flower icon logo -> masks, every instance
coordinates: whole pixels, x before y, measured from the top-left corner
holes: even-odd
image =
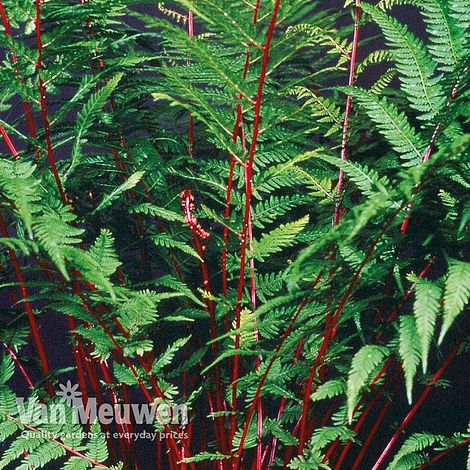
[[[77,384],[73,385],[69,379],[66,384],[67,385],[59,384],[60,389],[57,393],[57,396],[68,403],[71,406],[80,406],[82,403],[82,399],[81,401],[82,394],[79,390],[79,385]]]

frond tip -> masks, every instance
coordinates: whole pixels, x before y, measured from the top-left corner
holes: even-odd
[[[428,355],[431,342],[434,332],[437,316],[440,308],[441,294],[440,288],[434,283],[427,281],[419,281],[416,287],[416,300],[414,304],[414,314],[416,322],[416,329],[421,342],[422,362],[423,372],[425,373],[427,369]]]
[[[451,260],[448,274],[445,285],[444,304],[444,314],[443,323],[439,338],[439,344],[441,344],[446,334],[459,314],[463,311],[470,297],[470,263],[455,260]]]
[[[348,377],[347,395],[348,422],[351,423],[360,392],[367,384],[368,379],[372,376],[373,372],[377,369],[387,356],[389,352],[388,348],[374,345],[365,345],[354,355]]]
[[[405,93],[411,107],[418,111],[420,120],[430,120],[439,115],[445,102],[445,98],[440,84],[441,76],[434,76],[437,66],[422,41],[417,38],[407,27],[395,19],[369,4],[363,3],[361,7],[379,26],[382,30],[388,43],[391,47],[402,85],[402,89]]]
[[[421,353],[421,349],[420,342],[416,341],[418,334],[415,319],[409,315],[404,315],[400,317],[399,332],[399,354],[402,361],[406,382],[406,387],[408,403],[412,404],[412,397],[413,381],[420,361]]]
[[[309,219],[308,215],[296,221],[280,225],[280,226],[268,233],[263,235],[259,241],[253,240],[253,256],[257,259],[261,261],[265,260],[270,255],[281,251],[285,248],[294,245],[296,236],[307,226]]]

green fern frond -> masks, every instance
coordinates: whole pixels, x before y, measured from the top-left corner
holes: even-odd
[[[6,420],[4,421],[0,421],[0,439],[3,441],[1,442],[5,441],[16,433],[20,428],[20,426],[15,422],[10,420]]]
[[[283,428],[279,422],[275,420],[269,419],[266,424],[266,431],[270,433],[278,439],[282,443],[286,445],[298,445],[298,439],[292,436],[292,434]]]
[[[452,72],[459,62],[463,54],[462,48],[463,44],[463,36],[457,26],[455,21],[449,13],[447,2],[439,0],[417,0],[416,4],[421,8],[426,25],[431,44],[428,48],[430,52],[438,63],[440,64],[439,69],[445,72]]]
[[[45,208],[42,214],[35,217],[34,224],[34,232],[39,246],[43,248],[65,278],[70,279],[65,265],[66,254],[65,249],[81,242],[80,235],[84,234],[84,230],[72,226],[71,224],[76,218],[74,214],[70,212],[69,207],[61,207],[56,210],[49,208]]]
[[[74,268],[89,282],[98,288],[108,292],[113,300],[115,298],[115,293],[112,285],[108,278],[96,261],[95,257],[90,253],[70,245],[65,245],[60,248],[61,253],[67,260],[70,266]]]
[[[303,203],[305,200],[301,195],[283,196],[270,195],[269,197],[261,201],[254,206],[252,217],[253,225],[264,229],[266,223],[271,223],[297,206]]]
[[[335,441],[337,439],[341,442],[346,442],[349,440],[354,440],[355,433],[345,426],[333,426],[331,427],[323,427],[315,430],[311,438],[307,444],[302,455],[293,459],[287,467],[291,469],[306,470],[315,470],[323,467],[323,456],[321,451],[330,443]]]
[[[207,306],[193,293],[193,292],[188,285],[181,281],[170,275],[166,275],[160,277],[154,281],[155,286],[163,286],[167,288],[171,289],[180,294],[188,298],[193,302],[203,307]]]
[[[455,25],[461,29],[462,33],[462,47],[464,51],[466,46],[467,47],[470,40],[470,35],[469,31],[470,25],[470,6],[467,0],[448,0],[449,11],[449,15],[455,20]]]
[[[90,468],[90,464],[85,460],[81,458],[74,456],[72,456],[65,462],[61,469],[62,470],[87,470]]]
[[[341,442],[345,442],[349,440],[354,440],[355,433],[349,429],[345,426],[338,427],[323,427],[315,431],[313,435],[308,444],[313,450],[320,450],[330,443],[339,438]]]
[[[24,437],[20,436],[13,442],[3,454],[0,463],[0,469],[6,468],[14,462],[22,455],[25,450],[28,454],[32,452],[43,444],[45,440],[38,437],[32,436]]]
[[[162,368],[163,368],[172,362],[177,352],[183,348],[185,344],[190,340],[190,336],[183,338],[179,339],[170,345],[163,354],[162,354],[153,362],[152,367],[152,372],[159,374]]]
[[[16,397],[12,390],[6,385],[2,385],[0,388],[0,415],[5,414],[3,415],[10,414],[16,414],[18,410],[17,407]]]
[[[317,122],[324,122],[332,124],[330,128],[325,134],[325,136],[329,136],[335,132],[341,130],[341,111],[334,101],[304,87],[296,87],[290,92],[300,100],[305,100],[303,107],[308,109],[310,112],[312,117],[316,119]]]
[[[416,0],[379,0],[379,2],[377,2],[376,7],[383,11],[388,10],[394,7],[395,6],[402,5],[415,4]]]
[[[148,290],[137,292],[129,292],[128,298],[123,302],[116,311],[116,314],[123,327],[132,332],[135,329],[139,329],[146,325],[152,324],[157,319],[157,306],[158,298],[156,293]]]
[[[66,174],[70,174],[76,167],[80,163],[81,151],[83,145],[86,141],[85,136],[96,118],[102,110],[109,98],[117,86],[123,75],[124,74],[119,74],[114,77],[104,86],[90,97],[88,101],[77,115],[76,125],[74,130],[75,140],[72,151],[71,162]]]
[[[40,179],[33,177],[37,166],[28,162],[12,161],[5,159],[0,159],[0,188],[6,197],[12,200],[30,236],[32,235],[32,227],[33,214],[37,213],[40,209],[38,202],[40,199],[39,193]]]
[[[231,459],[231,455],[227,455],[217,452],[213,453],[207,452],[201,452],[191,457],[187,457],[182,460],[186,463],[200,462],[209,461],[221,461]]]
[[[64,456],[66,452],[64,448],[58,445],[53,442],[44,442],[27,455],[25,459],[23,460],[23,464],[28,466],[28,468],[42,468],[51,462],[56,460]]]
[[[346,394],[347,389],[346,382],[341,379],[334,379],[328,381],[323,384],[319,385],[316,390],[311,396],[311,401],[316,401],[333,398],[341,395]]]
[[[381,28],[388,43],[392,48],[392,52],[398,69],[403,90],[412,107],[420,113],[418,117],[421,120],[430,120],[439,115],[445,103],[445,99],[441,85],[439,84],[440,78],[435,76],[437,66],[422,42],[411,33],[406,26],[400,23],[394,18],[363,2],[361,7]]]
[[[360,189],[362,193],[368,196],[373,196],[377,193],[374,189],[378,190],[387,197],[390,197],[390,190],[387,188],[388,182],[387,176],[379,177],[378,172],[358,163],[340,159],[324,154],[316,154],[317,158],[327,162],[341,169],[356,185]]]
[[[390,351],[385,347],[370,345],[365,345],[353,357],[348,377],[347,392],[348,418],[350,424],[352,421],[353,415],[360,391],[366,386],[368,381],[373,373],[384,360]]]
[[[391,68],[382,74],[370,88],[370,93],[376,95],[380,95],[390,84],[395,77],[397,73],[395,68]]]
[[[358,64],[357,70],[357,74],[360,75],[368,66],[373,65],[383,64],[386,62],[390,62],[393,60],[393,56],[389,50],[380,49],[372,52],[368,55],[366,57],[360,64]]]
[[[39,250],[37,244],[33,241],[14,238],[9,237],[7,238],[0,238],[0,245],[3,245],[8,248],[14,251],[19,252],[26,256],[30,256],[32,253],[37,254]]]
[[[100,427],[99,423],[93,423],[90,428],[89,435],[91,435],[87,443],[87,451],[85,455],[89,458],[99,462],[105,462],[108,457],[108,451],[106,441]]]
[[[90,254],[94,259],[96,263],[101,269],[105,277],[108,277],[115,273],[117,268],[122,265],[117,256],[114,245],[114,239],[111,233],[108,229],[102,229],[99,235],[89,250]]]
[[[246,439],[244,443],[244,449],[249,449],[255,447],[257,442],[257,430],[256,421],[252,420],[249,426]],[[237,430],[233,439],[233,445],[235,449],[238,449],[241,441],[242,430]]]
[[[293,245],[298,234],[305,228],[309,221],[309,216],[304,216],[304,217],[294,222],[283,224],[268,233],[263,234],[259,241],[254,240],[252,245],[254,258],[261,261],[265,260],[268,256],[281,251],[285,248]]]
[[[240,327],[237,331],[236,326],[236,321],[235,319],[232,325],[233,330],[232,334],[232,338],[235,339],[235,336],[239,336],[240,346],[241,349],[246,349],[254,343],[255,343],[256,319],[255,312],[247,308],[243,308],[240,313]]]
[[[161,218],[161,219],[173,222],[174,221],[179,221],[183,222],[183,217],[180,213],[174,212],[166,208],[156,206],[149,203],[142,203],[131,208],[131,213],[140,213],[157,217]]]
[[[444,315],[443,322],[439,338],[439,344],[441,344],[446,334],[458,316],[464,309],[470,296],[470,263],[455,260],[451,260],[448,274],[445,285],[444,302]]]
[[[11,377],[13,376],[15,368],[14,363],[11,357],[11,356],[4,355],[1,359],[0,368],[0,386],[6,384]]]
[[[283,276],[282,272],[276,273],[270,272],[272,273],[256,273],[256,282],[257,294],[265,303],[266,298],[277,294],[281,291],[283,283]]]
[[[442,440],[442,436],[435,435],[427,433],[415,433],[407,439],[397,453],[394,459],[387,469],[388,470],[399,468],[401,469],[403,464],[400,464],[400,460],[404,459],[405,457],[415,453],[419,452],[441,440]]]
[[[428,357],[429,350],[435,327],[437,316],[440,309],[441,293],[441,289],[434,283],[420,279],[416,286],[416,299],[414,305],[414,315],[416,323],[416,327],[421,343],[421,351],[423,372],[425,373],[427,369]]]
[[[314,197],[323,199],[320,202],[321,204],[325,204],[334,200],[334,195],[332,189],[333,182],[328,178],[319,178],[314,176],[307,171],[302,168],[295,166],[293,169],[300,182],[306,185],[310,192],[310,194]]]
[[[417,341],[418,333],[415,319],[409,315],[401,315],[399,321],[399,351],[400,357],[403,363],[403,368],[406,381],[407,398],[410,405],[412,402],[412,393],[414,377],[421,359],[421,347],[420,342]]]
[[[353,97],[366,112],[369,117],[377,126],[379,131],[399,154],[402,159],[407,160],[406,165],[411,166],[415,165],[421,162],[426,146],[427,146],[423,139],[410,124],[406,116],[397,109],[395,105],[391,103],[385,98],[380,98],[359,88],[345,87],[340,89]]]
[[[318,44],[329,47],[331,51],[333,51],[341,56],[346,60],[349,55],[351,46],[346,39],[341,39],[334,30],[328,30],[317,25],[305,24],[299,24],[289,28],[287,32],[288,35],[294,35],[305,34],[312,44]]]
[[[188,19],[187,15],[183,15],[174,10],[165,7],[164,2],[158,2],[158,9],[165,15],[169,17],[179,23],[186,24]]]
[[[138,171],[131,175],[120,185],[107,194],[105,194],[102,200],[94,210],[91,214],[95,214],[100,211],[112,204],[112,202],[119,198],[121,194],[135,187],[142,178],[144,176],[144,172]]]
[[[393,468],[393,470],[414,470],[418,468],[423,465],[427,461],[426,456],[421,454],[415,453],[412,453],[405,455],[397,462]],[[389,470],[391,470],[390,468],[389,466]]]
[[[199,255],[192,247],[185,243],[180,241],[175,240],[173,237],[168,234],[163,233],[156,235],[152,236],[151,238],[155,245],[167,248],[173,248],[181,251],[199,260],[201,260]]]

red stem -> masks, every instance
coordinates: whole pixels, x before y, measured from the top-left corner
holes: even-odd
[[[390,315],[388,319],[388,322],[392,322],[397,316],[399,311],[400,311],[404,304],[407,299],[411,296],[413,292],[416,287],[417,283],[414,283],[409,289],[403,297],[402,301],[400,303],[394,310]],[[429,262],[427,263],[417,278],[422,279],[426,276],[430,269],[435,259],[433,256]]]
[[[77,369],[77,377],[78,375],[80,389],[86,398],[87,392],[87,386],[83,366],[84,365],[87,371],[92,388],[97,398],[98,402],[103,403],[104,399],[101,390],[98,377],[92,361],[89,357],[81,340],[78,335],[73,333],[76,329],[75,319],[71,316],[68,316],[69,327],[69,331],[74,337],[76,343],[73,347],[73,353]],[[81,296],[81,289],[79,281],[73,281],[73,287],[74,291],[77,296]],[[115,451],[111,440],[110,443],[110,450],[115,458]],[[65,280],[62,280],[63,284],[65,288]],[[103,365],[101,362],[100,366],[103,370]]]
[[[261,120],[261,109],[264,87],[266,78],[269,59],[269,54],[275,28],[281,0],[276,0],[274,6],[263,49],[261,68],[256,99],[254,107],[254,116],[252,140],[245,173],[245,207],[241,238],[239,279],[237,296],[236,315],[236,329],[239,330],[241,320],[240,313],[244,287],[247,240],[251,208],[253,168],[254,159],[256,152]],[[237,406],[237,383],[239,375],[239,357],[237,353],[234,358],[232,381],[232,408],[233,414],[231,426],[231,441],[233,441],[237,426],[236,414]],[[240,348],[240,337],[237,333],[235,340],[235,352]],[[239,463],[239,459],[236,459],[233,464],[235,468]],[[239,451],[243,450],[241,445]]]
[[[222,258],[221,262],[222,274],[222,294],[225,298],[227,294],[228,279],[227,281],[227,248],[229,231],[227,226],[223,226],[223,237]],[[235,159],[232,155],[230,162],[229,175],[226,194],[226,202],[225,206],[224,217],[227,222],[230,216],[230,211],[231,195],[233,187],[233,181],[235,165]],[[230,322],[227,314],[225,324],[225,329],[227,333],[230,328]]]
[[[85,365],[93,390],[96,395],[99,402],[103,403],[104,399],[101,390],[96,370],[85,349],[78,335],[74,335],[76,340],[76,347],[73,352],[76,358],[77,372],[79,379],[80,389],[84,388],[86,392],[86,383],[81,362]],[[105,381],[109,386],[112,382],[111,377],[106,363],[99,363]],[[119,436],[119,444],[124,462],[126,464],[127,455],[123,443],[127,445],[125,440]],[[80,283],[76,280],[73,284],[75,294],[83,299]],[[72,333],[76,329],[74,317],[69,317],[69,329]],[[116,319],[115,321],[120,331],[127,339],[127,333]],[[123,384],[124,403],[129,403],[125,384]],[[115,451],[111,441],[109,441],[111,453],[115,456]],[[114,392],[110,390],[112,401],[116,401]],[[89,283],[85,282],[93,292],[96,288]],[[91,307],[85,303],[85,308],[92,313]],[[77,271],[77,276],[82,276]],[[132,454],[132,450],[129,446],[129,450]],[[128,430],[123,428],[123,432]],[[63,283],[65,286],[65,279]],[[108,429],[106,425],[105,430]]]
[[[86,362],[86,356],[82,348],[81,350],[74,347],[73,350],[73,354],[77,370],[77,374],[79,381],[80,390],[86,403],[87,397],[87,391],[86,382],[83,370],[83,366],[81,361]],[[41,358],[41,349],[37,345],[37,340],[35,339],[36,346],[39,356],[43,370],[44,375],[48,375],[49,371],[47,362],[47,358],[44,352],[44,356],[45,357]],[[19,158],[16,149],[9,138],[9,137],[5,130],[1,127],[0,131],[4,130],[3,131],[4,137],[10,144],[9,149],[15,159]],[[39,265],[43,270],[50,281],[54,282],[53,276],[47,269],[43,269],[43,268],[39,262]],[[69,316],[68,318],[70,331],[71,330],[72,332],[75,328],[74,319]],[[2,233],[7,233],[3,236],[8,236],[7,230],[2,219],[0,222],[3,226],[1,229]],[[51,384],[47,384],[48,391],[52,396],[54,392]],[[31,326],[33,335],[34,339],[35,333],[33,327]],[[15,258],[16,260],[16,256],[12,250],[10,250]],[[38,340],[41,340],[40,335]],[[18,269],[20,269],[19,264],[18,265]],[[39,331],[37,333],[39,336]],[[15,270],[16,273],[16,267]],[[21,270],[20,273],[21,276]],[[26,309],[26,303],[25,306]]]
[[[358,470],[359,466],[362,461],[364,455],[371,442],[387,413],[392,404],[392,400],[387,398],[385,403],[382,407],[379,414],[375,420],[361,449],[355,461],[351,470]],[[398,387],[398,383],[394,385],[394,390]],[[335,470],[340,468],[338,465]]]
[[[79,388],[83,398],[85,405],[88,399],[88,392],[84,369],[86,369],[93,391],[98,399],[98,403],[103,403],[103,397],[96,372],[80,338],[74,331],[76,330],[76,324],[75,319],[69,315],[67,316],[69,333],[76,342],[72,347],[72,352],[77,371],[77,376],[79,384]],[[36,259],[35,262],[45,274],[47,278],[52,284],[56,282],[51,270],[43,263]],[[79,282],[75,281],[73,284],[73,290],[76,295],[80,296],[81,290]],[[108,440],[109,447],[112,457],[117,460],[112,440]],[[60,280],[63,287],[66,288],[66,280],[60,275]],[[108,426],[104,425],[105,431],[108,431]]]
[[[255,24],[256,25],[258,21],[258,17],[259,13],[260,5],[261,0],[257,0],[255,5],[254,10],[253,24]]]
[[[420,470],[427,468],[445,456],[452,452],[456,449],[467,444],[470,444],[470,438],[466,438],[466,439],[443,451],[442,451],[436,455],[428,462],[422,465],[417,469]]]
[[[235,144],[240,133],[242,149],[244,157],[246,153],[246,138],[242,105],[238,103],[237,108],[237,117],[232,137]],[[262,403],[260,399],[258,406],[257,435],[258,435],[257,452],[256,458],[253,463],[256,469],[261,470],[262,456],[262,440],[263,418]],[[230,215],[230,201],[233,184],[234,169],[235,163],[235,155],[231,155],[229,178],[226,197],[225,218],[228,219]],[[226,258],[227,254],[226,248],[228,239],[228,228],[224,226],[224,243],[222,255],[222,269],[223,295],[226,296],[227,284]],[[253,308],[256,309],[256,291],[255,268],[255,261],[252,256],[249,261],[250,267],[250,297]],[[252,246],[253,238],[252,221],[250,216],[248,229],[249,249],[250,253],[253,253]],[[247,79],[246,78],[250,64],[250,50],[246,54],[245,63],[243,73],[243,79]],[[257,355],[256,360],[256,370],[259,370],[261,360]],[[227,313],[226,318],[226,332],[230,327],[229,318]],[[259,332],[255,328],[255,340],[259,342]],[[254,25],[257,22],[256,15],[257,10],[255,10],[255,15],[253,21]],[[245,179],[247,167],[245,165]]]
[[[188,145],[189,155],[194,158],[194,120],[191,112],[189,113],[188,136]],[[188,37],[191,39],[194,35],[194,16],[193,12],[189,11],[188,14]],[[188,60],[188,65],[190,62]]]
[[[434,130],[430,142],[428,146],[425,154],[422,160],[423,164],[427,162],[431,156],[435,148],[436,142],[442,128],[442,121],[437,124]],[[413,201],[409,205],[407,213],[403,221],[401,228],[401,232],[404,234],[407,232],[409,224],[410,217],[410,213],[413,207]],[[451,92],[447,105],[447,109],[448,108],[457,95],[459,87],[459,80],[454,85]],[[418,193],[419,189],[418,188],[413,192],[413,197]]]
[[[300,437],[298,449],[300,455],[303,451],[307,435],[308,411],[313,384],[317,370],[329,345],[329,340],[323,343],[315,362],[311,370],[304,395],[302,412],[300,424]],[[357,56],[358,50],[360,31],[359,25],[360,21],[360,0],[355,0],[355,17],[351,56],[350,55],[348,85],[352,86],[355,81]],[[344,161],[348,159],[348,139],[349,123],[352,110],[352,97],[348,96],[346,102],[346,106],[342,130],[342,138],[340,158]],[[335,227],[339,224],[344,213],[341,206],[341,198],[343,193],[344,179],[344,172],[340,169],[336,191],[337,201],[335,205],[333,224]],[[326,317],[326,331],[333,331],[335,321],[332,324],[332,317],[329,312]],[[331,259],[336,258],[336,250],[331,254]],[[330,277],[333,276],[334,271],[330,271]]]
[[[43,48],[41,36],[41,0],[35,0],[36,8],[36,17],[35,21],[36,31],[36,42],[38,57],[36,65],[36,69],[38,73],[38,78],[40,98],[41,113],[47,148],[47,153],[52,172],[58,188],[63,205],[66,205],[67,199],[57,170],[53,148],[51,139],[50,126],[48,118],[46,99],[46,88],[41,76],[41,72],[43,64],[42,59]]]
[[[30,133],[32,138],[36,139],[37,135],[36,128],[33,117],[31,106],[29,102],[23,100],[23,104]],[[8,37],[12,38],[11,26],[3,4],[2,0],[0,0],[0,15],[2,23],[4,27],[4,32]],[[17,56],[12,50],[12,62],[15,66],[17,62]],[[16,70],[20,84],[23,84],[24,82],[23,78],[22,78],[18,69]],[[35,148],[36,159],[40,159],[40,153],[39,149],[36,145]]]
[[[23,300],[23,303],[30,327],[34,345],[37,351],[40,362],[43,375],[46,376],[50,373],[48,362],[44,347],[39,330],[35,317],[32,306],[28,299],[29,295],[21,270],[21,268],[15,253],[11,248],[7,248],[15,273],[16,278],[19,285],[21,296]],[[9,237],[8,231],[1,213],[0,214],[0,232],[3,237]],[[53,390],[52,385],[48,382],[47,387],[50,394],[53,395]]]
[[[372,400],[368,402],[366,407],[360,416],[353,429],[356,434],[359,432],[367,417],[372,410],[376,403],[383,394],[386,388],[390,383],[394,383],[394,389],[398,386],[399,382],[394,382],[394,380],[400,373],[400,368],[398,367],[395,371],[379,389]],[[352,444],[352,441],[348,441],[344,447],[336,464],[333,470],[339,470]],[[393,363],[390,359],[385,365],[389,366]],[[354,411],[354,415],[360,407],[360,402]],[[379,424],[379,419],[375,419],[374,426]],[[391,400],[387,399],[386,405],[390,406]],[[377,381],[382,372],[373,380]],[[367,440],[371,436],[371,432],[369,432]],[[365,445],[364,443],[363,450]]]
[[[433,387],[432,387],[439,379],[458,352],[461,344],[460,340],[451,351],[444,362],[423,391],[419,398],[405,417],[391,438],[371,470],[377,470],[381,467],[391,450],[403,431],[409,423],[426,399]]]
[[[10,153],[15,160],[19,159],[19,155],[9,135],[3,126],[0,125],[0,132]]]
[[[154,403],[154,399],[150,393],[130,360],[125,355],[123,349],[116,339],[111,331],[101,318],[93,310],[86,302],[82,294],[78,293],[87,310],[95,319],[112,342],[121,359],[131,372],[137,381],[139,387],[150,404]],[[138,356],[139,361],[148,375],[151,381],[157,397],[160,398],[164,398],[164,394],[159,387],[153,374],[149,373],[148,366],[145,362],[142,357]],[[169,427],[164,422],[163,425],[170,441],[171,446],[179,460],[181,460],[181,454]],[[86,283],[92,291],[97,289],[89,283]],[[174,428],[177,434],[180,432],[179,427],[175,425]],[[194,469],[194,464],[190,464],[190,468]],[[104,314],[104,311],[99,312]],[[186,455],[188,458],[190,455]]]
[[[369,433],[367,438],[362,447],[356,461],[358,465],[361,461],[365,453],[365,452],[388,409],[391,405],[391,401],[387,401],[384,406],[378,417],[374,423],[373,428]],[[416,286],[416,283],[407,291],[402,300],[393,312],[389,315],[388,322],[390,322],[394,320],[406,301],[409,297]],[[362,413],[360,418],[354,429],[355,432],[358,432],[361,425],[372,408],[370,402],[366,408]],[[352,443],[348,442],[345,446],[335,467],[335,470],[339,470],[340,467],[346,456]],[[435,259],[434,256],[427,264],[419,275],[420,280],[425,277]],[[378,333],[375,339],[379,340],[382,336],[382,333]],[[394,372],[394,376],[399,373],[400,368]],[[380,394],[385,390],[382,386]],[[378,398],[379,394],[375,397]],[[374,404],[376,400],[374,399]]]
[[[258,402],[257,419],[257,437],[258,435],[257,449],[255,463],[256,461],[256,470],[261,470],[262,461],[263,461],[262,443],[263,421],[263,409],[261,398]],[[250,297],[253,309],[256,310],[256,290],[255,267],[255,262],[252,255],[249,262],[250,266]],[[250,255],[253,254],[252,244],[253,240],[252,227],[252,222],[250,217],[248,231]],[[256,342],[259,342],[260,337],[258,328],[255,326],[254,336]],[[260,356],[256,356],[256,371],[258,372],[260,368],[261,362]]]
[[[222,271],[222,293],[224,297],[226,297],[227,291],[227,248],[229,232],[228,227],[224,226],[223,231],[223,236],[222,259],[221,263]],[[227,185],[224,218],[228,221],[230,214],[231,195],[233,188],[233,184],[234,172],[236,161],[235,155],[232,154],[230,160],[229,175]],[[239,102],[236,109],[236,120],[232,134],[232,140],[235,145],[239,134],[239,129],[243,122],[243,111],[242,106]],[[246,54],[245,63],[243,73],[243,79],[246,79],[250,64],[250,51],[248,50]],[[246,151],[246,139],[242,137],[242,145],[243,155]],[[226,317],[226,332],[228,332],[230,328],[230,324],[228,314]],[[241,136],[244,137],[244,131]]]
[[[271,463],[274,461],[275,451],[277,439],[273,437],[273,442],[271,451],[270,462]],[[279,420],[281,415],[282,416],[283,409],[285,405],[286,400],[284,397],[281,401],[280,409],[279,410],[278,418]],[[303,338],[299,343],[299,345],[296,353],[295,360],[297,360],[300,355],[302,348],[303,342]],[[331,326],[331,319],[330,317],[328,324],[328,326]],[[296,426],[294,433],[297,433],[298,427]],[[401,308],[403,304],[404,303],[402,303],[399,308]],[[298,425],[301,422],[299,421]],[[372,383],[375,383],[375,379],[374,382]]]
[[[152,383],[153,388],[158,397],[163,397],[162,393],[154,376],[151,372],[151,363],[150,363],[142,357],[138,355],[138,360],[148,375]],[[125,330],[117,318],[113,318],[113,322],[120,332],[125,338],[129,338],[129,333]],[[86,302],[81,294],[80,297],[84,302],[85,306],[90,313],[99,321],[101,321],[97,315]],[[85,284],[92,292],[96,290],[96,287],[87,281],[85,281]],[[103,315],[106,313],[104,308],[102,304],[98,304],[98,310],[101,315]],[[107,330],[108,336],[112,334],[108,328]],[[81,276],[81,273],[77,272],[77,276]],[[114,337],[110,338],[113,340],[115,341]],[[80,290],[78,293],[80,294]]]
[[[87,384],[86,382],[83,364],[86,360],[86,355],[83,349],[78,345],[79,341],[76,337],[77,344],[72,346],[72,352],[77,371],[77,375],[79,383],[79,387],[83,397],[84,402],[85,406],[88,400]],[[67,316],[68,323],[69,333],[73,334],[73,332],[76,328],[75,319],[71,316]]]
[[[126,356],[123,349],[117,341],[112,333],[104,322],[92,311],[90,311],[108,337],[109,337],[124,363],[129,369],[134,377],[149,403],[152,404],[154,400],[132,363]],[[179,460],[181,459],[181,454],[179,449],[169,427],[164,422],[163,424],[166,432],[170,434],[169,438],[171,446],[175,452]],[[157,398],[164,398],[164,394],[157,384]],[[175,426],[177,434],[180,430]]]
[[[354,85],[355,79],[356,63],[360,32],[359,24],[361,11],[360,8],[360,0],[355,0],[355,19],[352,49],[350,60],[349,76],[348,85],[350,86]],[[341,152],[340,156],[341,160],[347,160],[348,155],[348,151],[347,147],[348,143],[348,134],[350,117],[352,109],[352,96],[347,96],[345,113],[342,130],[342,137]],[[336,190],[337,201],[335,207],[333,225],[338,225],[342,217],[341,204],[341,199],[343,192],[344,178],[344,174],[343,170],[340,170]]]
[[[193,239],[196,250],[200,258],[200,265],[203,281],[204,288],[209,297],[205,301],[210,320],[210,335],[212,342],[212,348],[215,359],[219,354],[217,343],[214,341],[217,337],[217,328],[215,312],[215,305],[212,299],[212,291],[210,281],[210,277],[205,257],[205,249],[200,240],[205,240],[211,235],[203,229],[196,218],[191,211],[195,208],[194,201],[194,197],[189,189],[184,189],[181,194],[182,208],[185,215],[185,220],[188,224],[193,235]],[[221,411],[224,409],[223,404],[221,385],[220,372],[218,365],[215,365],[214,370],[216,393],[216,403],[217,411]],[[223,440],[224,430],[224,425],[223,418],[219,417],[217,420],[219,427],[219,432],[222,439],[220,443],[224,453],[226,450],[225,438]]]
[[[9,346],[8,344],[4,342],[3,345],[6,350],[20,371],[25,380],[28,385],[29,388],[34,389],[34,384],[21,362],[15,353]]]
[[[307,304],[311,294],[307,294],[303,299],[289,325],[281,339],[263,374],[260,379],[253,399],[247,414],[244,425],[240,441],[240,443],[237,455],[237,460],[238,464],[236,468],[238,468],[243,451],[243,446],[246,439],[250,423],[260,397],[262,389],[270,371],[282,348],[285,342],[291,333],[301,313]],[[324,269],[322,269],[310,288],[312,291],[320,281]]]
[[[122,169],[127,173],[128,171],[126,162],[121,163],[117,152],[114,148],[113,151],[113,155],[118,169]],[[177,275],[181,280],[181,270],[171,250],[170,251],[170,256]],[[136,217],[139,233],[141,236],[144,232],[143,225],[141,216],[138,213]],[[152,204],[152,198],[145,181],[142,181],[147,199]],[[117,319],[113,319],[118,328],[126,338],[127,334],[122,327]],[[125,285],[119,267],[117,273],[122,285]],[[155,220],[162,230],[166,231],[164,225],[155,218]],[[105,66],[104,61],[100,59],[99,66],[103,70]],[[110,103],[113,110],[115,109],[115,101],[111,98]],[[141,249],[141,256],[144,262],[147,258]],[[150,368],[149,365],[143,363],[144,368],[147,372]],[[154,389],[158,387],[152,377]],[[121,136],[121,145],[124,146],[124,138]],[[93,290],[96,289],[89,283],[86,284]],[[89,64],[93,74],[95,74],[93,66]],[[135,199],[135,194],[131,191],[131,197]],[[87,27],[91,27],[91,24],[88,20]],[[80,3],[88,3],[87,1],[81,0]]]
[[[272,440],[270,456],[269,461],[269,465],[273,465],[278,439],[275,435]],[[280,421],[287,403],[287,399],[284,395],[281,399],[278,414],[276,420]],[[294,358],[294,365],[296,364],[299,358],[303,348],[304,339],[302,338],[298,345]]]
[[[86,364],[86,354],[79,340],[77,339],[78,346],[73,348],[73,356],[77,370],[77,374],[79,382],[80,390],[86,403],[88,397],[87,390],[86,381],[83,369],[83,363]],[[10,144],[9,148],[14,158],[19,158],[18,153],[12,143],[3,127],[0,131],[3,129],[4,136]],[[51,272],[44,268],[41,263],[38,262],[38,264],[44,272],[49,281],[54,282],[54,278]],[[70,316],[68,316],[69,328],[72,332],[75,328],[75,320]],[[48,391],[52,396],[54,392],[51,384],[47,384]],[[45,356],[41,360],[41,355],[38,348],[37,348],[41,363],[42,365],[45,358],[46,362],[47,367],[47,359]],[[43,373],[46,374],[46,373],[43,365]],[[34,329],[32,333],[34,338]]]
[[[120,431],[118,435],[118,442],[121,455],[124,464],[124,468],[128,468],[128,453],[131,451],[132,443],[125,438],[123,433],[130,432],[126,424],[120,423],[116,425],[120,427]],[[118,404],[118,400],[115,392],[113,389],[114,381],[108,368],[106,362],[100,362],[100,366],[103,376],[105,382],[108,386],[109,390],[108,394],[110,398],[110,400],[114,407]]]
[[[329,345],[335,334],[335,328],[340,315],[343,309],[350,297],[360,277],[361,273],[373,254],[377,245],[406,203],[407,202],[403,202],[399,209],[396,210],[388,220],[377,236],[373,241],[371,245],[348,287],[331,319],[330,325],[324,334],[323,341],[313,366],[311,369],[307,390],[312,390],[313,382],[318,368],[321,364],[327,352]],[[306,440],[306,435],[308,415],[308,409],[310,402],[310,397],[311,393],[306,393],[304,396],[301,420],[299,445],[298,450],[300,454],[303,450]]]

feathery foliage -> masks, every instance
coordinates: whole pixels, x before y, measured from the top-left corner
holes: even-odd
[[[460,450],[470,442],[462,414],[452,411],[453,422],[437,422],[461,400],[458,380],[468,352],[470,181],[468,102],[470,5],[467,0],[415,0],[347,1],[339,8],[332,2],[292,0],[179,0],[168,2],[2,0],[0,4],[2,66],[0,112],[0,346],[5,350],[0,365],[0,468],[147,468],[192,469],[333,468],[413,469],[442,460],[450,469],[464,466]],[[83,402],[110,410],[141,404],[154,417],[145,423],[100,416],[85,423],[41,421],[41,413],[63,403],[63,384],[68,380]],[[430,430],[408,429],[418,411]],[[67,419],[77,410],[74,402],[64,407]],[[161,406],[177,411],[165,422]],[[141,428],[154,439],[134,437]]]

